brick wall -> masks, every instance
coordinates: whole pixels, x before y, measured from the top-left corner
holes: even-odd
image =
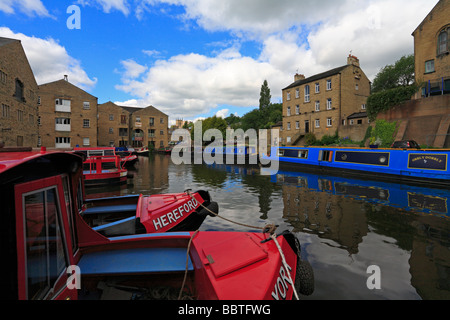
[[[38,128],[37,124],[38,116],[38,110],[37,106],[38,96],[38,88],[32,71],[20,41],[11,39],[0,38],[0,140],[4,142],[5,146],[21,146],[36,147],[38,144]],[[16,88],[18,84],[21,88],[22,93],[20,97],[16,97]]]
[[[39,130],[42,146],[49,147],[58,147],[57,143],[63,141],[69,143],[68,147],[84,146],[97,147],[97,115],[98,99],[81,89],[72,84],[67,80],[64,79],[39,86],[39,94],[40,98],[39,111],[40,123]],[[64,108],[57,109],[63,99],[65,101],[70,101],[70,108],[65,111],[56,111]],[[59,119],[69,125],[66,126],[57,126]]]
[[[99,146],[110,146],[111,144],[114,146],[130,145],[130,132],[129,128],[130,120],[130,112],[119,106],[111,102],[98,105],[99,118],[98,116],[98,142]]]

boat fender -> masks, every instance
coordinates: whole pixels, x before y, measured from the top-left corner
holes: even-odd
[[[217,216],[219,211],[219,207],[217,202],[211,201],[210,204],[204,207],[199,207],[198,211],[197,209],[197,214],[199,214],[201,216],[206,216],[208,215],[212,217],[216,217]]]

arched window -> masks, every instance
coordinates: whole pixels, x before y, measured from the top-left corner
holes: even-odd
[[[437,51],[438,55],[441,54],[448,52],[448,45],[449,41],[448,40],[449,36],[448,33],[450,29],[449,27],[447,27],[439,33],[438,38],[438,46]]]

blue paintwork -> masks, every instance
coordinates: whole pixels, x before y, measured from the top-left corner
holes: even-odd
[[[152,273],[169,272],[182,272],[186,270],[186,264],[187,248],[129,248],[129,249],[105,251],[87,253],[83,255],[78,264],[79,269],[83,275],[107,275]],[[193,270],[192,263],[189,258],[188,270]]]
[[[363,173],[367,173],[385,175],[397,175],[405,178],[439,180],[445,184],[450,183],[450,172],[449,168],[450,154],[450,150],[441,150],[387,149],[349,148],[329,147],[272,147],[270,157],[263,157],[263,159],[275,161],[279,161],[281,166],[283,163],[293,165],[318,167],[325,169],[335,169],[354,170]],[[323,159],[324,154],[328,156],[331,152],[331,158]],[[305,157],[298,157],[301,153]],[[378,158],[378,163],[373,162]]]
[[[271,176],[271,181],[275,183],[281,183],[284,185],[294,185],[300,188],[305,188],[319,192],[323,192],[360,199],[367,202],[386,205],[413,211],[448,216],[450,216],[450,190],[443,188],[434,188],[415,186],[406,186],[396,183],[371,180],[355,179],[329,175],[320,175],[307,172],[300,172],[280,171]]]
[[[118,205],[106,206],[90,207],[83,211],[83,215],[95,215],[107,213],[107,214],[125,212],[136,212],[137,205],[135,204],[129,204],[127,205]]]

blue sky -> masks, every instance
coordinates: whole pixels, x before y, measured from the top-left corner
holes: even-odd
[[[220,2],[211,0],[0,0],[0,36],[21,39],[39,85],[61,79],[68,73],[69,81],[97,97],[100,103],[112,101],[122,105],[141,107],[152,105],[168,114],[172,121],[178,118],[192,120],[217,114],[224,116],[235,113],[240,116],[258,106],[260,87],[264,80],[268,81],[274,102],[281,102],[281,89],[291,83],[296,72],[310,76],[345,64],[350,51],[359,58],[364,71],[371,80],[383,66],[393,63],[403,55],[413,53],[413,39],[411,34],[438,1],[434,0],[322,0],[318,1],[296,0],[228,0]],[[73,4],[80,8],[81,29],[69,29],[66,22],[73,14],[66,9]]]

